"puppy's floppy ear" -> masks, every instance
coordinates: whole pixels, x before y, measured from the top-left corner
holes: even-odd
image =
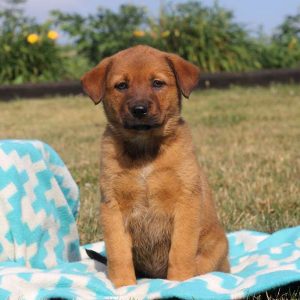
[[[105,92],[105,83],[108,71],[112,63],[112,61],[110,57],[109,57],[103,60],[94,68],[82,76],[81,81],[82,86],[84,90],[87,94],[94,102],[96,104],[101,103],[99,102],[103,99]]]
[[[168,54],[166,58],[169,65],[174,73],[177,83],[178,86],[180,90],[184,97],[189,98],[190,93],[198,86],[200,77],[200,69],[196,66],[180,57],[180,56],[173,54]]]

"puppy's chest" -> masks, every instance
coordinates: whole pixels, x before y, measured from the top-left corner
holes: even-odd
[[[124,171],[117,178],[114,183],[116,193],[120,196],[117,197],[120,207],[124,214],[127,214],[141,207],[161,213],[172,214],[177,199],[180,195],[180,181],[172,168],[158,168],[150,164],[136,170],[132,170],[128,172]]]

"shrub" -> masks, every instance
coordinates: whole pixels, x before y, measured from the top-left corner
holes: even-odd
[[[283,24],[277,29],[277,33],[270,37],[256,38],[251,36],[243,26],[234,21],[233,13],[219,6],[217,2],[210,6],[204,6],[197,0],[173,6],[169,4],[162,7],[159,18],[148,18],[144,8],[131,5],[122,5],[117,13],[107,9],[99,8],[97,13],[84,17],[78,14],[65,14],[57,11],[53,14],[58,25],[71,36],[76,45],[79,52],[89,59],[92,64],[96,64],[103,58],[125,48],[138,44],[147,44],[168,51],[176,53],[200,66],[202,70],[211,72],[224,71],[245,71],[254,69],[292,67],[299,65],[300,56],[299,33],[299,15],[287,17]]]
[[[100,8],[96,14],[85,17],[78,14],[65,14],[58,11],[52,12],[58,25],[73,38],[79,52],[89,58],[91,62],[95,64],[104,57],[109,56],[122,49],[141,43],[157,47],[163,50],[177,53],[183,57],[199,65],[203,70],[212,72],[221,71],[242,71],[261,67],[260,63],[256,57],[255,43],[249,37],[247,31],[233,21],[233,14],[215,4],[211,7],[205,7],[199,2],[195,1],[177,5],[177,6],[163,9],[159,19],[148,18],[143,8],[131,5],[122,5],[118,12]]]
[[[220,7],[217,2],[210,6],[205,6],[198,1],[187,2],[175,5],[168,4],[163,7],[158,18],[150,18],[143,7],[131,5],[121,5],[118,11],[113,11],[109,9],[99,8],[96,13],[84,17],[79,14],[67,14],[57,11],[52,12],[53,24],[49,22],[40,25],[33,19],[26,17],[18,5],[27,0],[4,0],[11,5],[0,10],[0,83],[15,83],[45,81],[54,81],[68,79],[78,79],[83,73],[102,59],[128,47],[138,44],[147,44],[165,51],[173,52],[200,66],[203,71],[213,72],[224,71],[243,71],[266,68],[287,68],[300,66],[300,10],[296,15],[287,17],[272,36],[266,36],[262,34],[258,37],[251,36],[245,27],[235,22],[232,12]],[[51,30],[52,26],[59,26],[70,37],[68,45],[60,45],[56,43],[57,33]]]
[[[210,7],[206,7],[197,1],[182,4],[179,4],[174,7],[166,8],[163,10],[158,23],[152,25],[156,30],[161,33],[161,48],[176,53],[200,66],[202,70],[211,72],[222,71],[242,71],[261,67],[259,61],[255,58],[253,44],[248,35],[247,31],[233,21],[233,13],[222,8],[216,3]],[[163,33],[169,33],[164,36]]]
[[[55,41],[57,37],[57,33],[50,30],[50,24],[46,23],[42,25],[37,24],[34,19],[31,19],[24,16],[22,10],[15,6],[6,8],[0,11],[0,83],[16,83],[57,80],[64,74],[62,59]],[[15,3],[20,1],[11,1]]]
[[[278,27],[274,35],[270,39],[269,43],[263,43],[260,60],[263,68],[283,68],[300,67],[300,9],[299,12],[293,16],[287,16],[283,23]]]
[[[52,14],[56,21],[56,24],[60,25],[61,29],[68,33],[77,47],[78,53],[83,55],[89,59],[94,64],[98,63],[103,58],[130,46],[140,43],[149,43],[149,38],[142,29],[146,21],[146,14],[144,8],[131,5],[121,5],[118,13],[108,9],[99,8],[95,14],[84,17],[78,14],[65,14],[58,11],[53,11]]]

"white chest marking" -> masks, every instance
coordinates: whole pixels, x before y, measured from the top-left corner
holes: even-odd
[[[153,168],[151,164],[148,165],[141,169],[140,174],[142,180],[145,181],[146,179],[150,174],[153,170]]]

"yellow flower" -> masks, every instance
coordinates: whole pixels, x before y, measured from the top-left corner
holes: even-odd
[[[288,49],[290,50],[294,49],[297,44],[297,39],[294,37],[292,37],[292,38],[288,45]]]
[[[177,29],[175,29],[174,34],[176,37],[180,36],[180,31]]]
[[[170,31],[168,30],[163,32],[162,31],[161,35],[164,39],[165,38],[169,36],[170,35]]]
[[[135,30],[133,33],[134,36],[137,37],[141,37],[145,36],[145,32],[141,30]]]
[[[31,35],[30,33],[27,37],[27,41],[31,44],[35,44],[37,41],[38,43],[39,37],[37,34],[33,33]]]
[[[57,32],[52,30],[50,30],[47,35],[48,38],[52,40],[56,40],[59,36]]]

